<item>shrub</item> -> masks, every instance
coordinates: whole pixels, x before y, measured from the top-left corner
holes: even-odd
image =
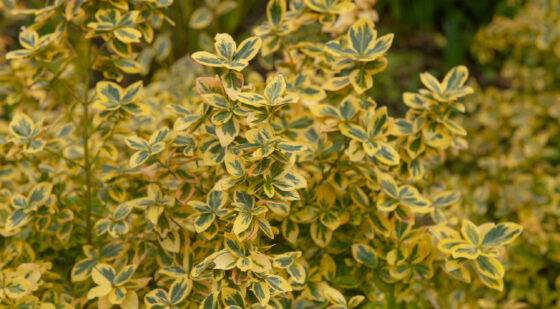
[[[560,50],[560,30],[557,26],[560,6],[558,2],[537,0],[520,2],[518,10],[512,17],[496,16],[492,23],[478,31],[475,43],[472,47],[473,53],[486,68],[498,69],[498,81],[495,86],[480,89],[467,103],[467,114],[462,121],[469,132],[481,132],[468,136],[471,153],[465,153],[449,161],[451,170],[460,172],[454,175],[447,174],[442,177],[451,180],[447,183],[461,190],[465,196],[463,205],[474,218],[490,220],[511,220],[520,223],[524,228],[523,236],[504,258],[510,266],[505,282],[505,292],[483,295],[472,288],[468,292],[469,298],[460,300],[476,305],[476,299],[484,299],[486,307],[500,307],[514,305],[544,308],[558,307],[560,303],[558,292],[559,255],[558,228],[560,178],[559,174],[560,150],[560,93],[558,89],[558,73]]]
[[[460,204],[461,197],[433,168],[441,167],[448,153],[466,150],[465,131],[455,116],[466,109],[461,100],[474,91],[467,83],[468,71],[463,65],[451,69],[441,81],[428,73],[419,74],[425,89],[402,94],[408,110],[404,117],[391,117],[387,106],[378,106],[371,94],[374,78],[388,66],[386,56],[394,36],[377,31],[367,13],[373,10],[367,2],[333,1],[268,1],[265,20],[245,39],[235,39],[227,33],[216,33],[212,50],[200,51],[166,66],[172,42],[165,29],[174,22],[164,15],[171,1],[153,0],[140,2],[114,1],[61,1],[39,9],[14,8],[13,14],[33,14],[34,22],[19,33],[20,48],[7,51],[2,69],[1,181],[0,226],[2,245],[0,304],[7,308],[113,308],[248,308],[344,308],[448,303],[454,291],[441,282],[449,276],[468,283],[474,273],[477,283],[502,291],[504,268],[499,259],[504,247],[521,233],[521,226],[510,222],[474,224],[467,213],[458,215],[449,207]],[[199,8],[193,27],[204,28],[211,11],[216,17],[227,1],[206,1],[207,12]],[[161,69],[151,70],[153,58]]]

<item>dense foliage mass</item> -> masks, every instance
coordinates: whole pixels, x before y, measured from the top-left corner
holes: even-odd
[[[403,93],[404,115],[391,115],[392,107],[376,103],[373,93],[376,74],[384,74],[394,36],[376,28],[375,0],[267,0],[265,16],[248,33],[235,37],[220,30],[220,17],[237,11],[238,1],[200,0],[186,20],[173,20],[170,0],[58,0],[37,9],[6,0],[0,6],[12,23],[22,26],[17,44],[0,40],[0,308],[314,308],[477,307],[527,303],[546,306],[557,304],[554,273],[540,275],[559,261],[556,216],[560,210],[558,167],[558,77],[549,67],[559,64],[560,34],[536,28],[532,20],[537,18],[554,30],[559,6],[547,1],[530,1],[514,19],[498,18],[478,33],[473,51],[483,63],[506,54],[503,75],[513,81],[509,90],[468,86],[468,67],[458,65],[439,78],[427,72],[418,74],[424,88]],[[177,24],[197,30],[199,50],[174,62],[172,30]],[[505,247],[522,235],[512,248]]]
[[[496,66],[501,77],[507,81],[507,85],[477,90],[473,98],[467,105],[467,117],[462,119],[468,131],[482,133],[468,135],[471,154],[463,154],[454,160],[452,170],[460,170],[456,175],[447,174],[448,183],[464,192],[464,207],[475,218],[490,220],[511,220],[520,223],[524,228],[522,238],[508,251],[507,258],[509,266],[505,284],[509,288],[491,298],[471,288],[461,297],[486,300],[478,304],[489,307],[506,306],[522,306],[542,308],[557,308],[560,304],[560,267],[560,244],[558,218],[560,214],[560,94],[558,70],[560,66],[560,5],[559,1],[532,0],[525,2],[513,17],[496,16],[489,25],[479,30],[472,48],[473,53],[483,65]]]

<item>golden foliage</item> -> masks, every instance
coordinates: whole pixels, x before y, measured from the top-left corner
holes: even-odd
[[[408,302],[427,304],[435,293],[442,304],[450,291],[429,286],[436,276],[449,276],[471,283],[471,271],[487,287],[502,291],[505,270],[500,260],[504,245],[511,243],[523,230],[518,224],[508,222],[475,224],[465,218],[459,227],[455,210],[461,203],[459,188],[441,187],[440,174],[433,173],[449,152],[465,151],[467,131],[457,116],[466,110],[464,98],[472,94],[466,66],[453,67],[441,80],[427,73],[419,74],[424,89],[402,94],[408,110],[403,118],[391,116],[386,106],[378,106],[371,94],[376,75],[384,72],[394,35],[379,32],[371,18],[375,12],[367,1],[283,0],[269,0],[265,21],[253,29],[254,36],[239,40],[226,33],[216,33],[213,46],[160,69],[143,80],[134,74],[151,72],[151,60],[166,61],[173,45],[164,29],[174,23],[164,14],[171,1],[159,0],[140,1],[113,0],[109,1],[59,1],[40,9],[14,8],[11,13],[33,15],[34,23],[20,31],[19,48],[6,53],[0,72],[2,104],[6,106],[9,120],[0,122],[0,234],[4,237],[0,265],[0,308],[224,308],[349,308]],[[200,29],[235,7],[235,1],[208,0],[191,15],[190,27]]]

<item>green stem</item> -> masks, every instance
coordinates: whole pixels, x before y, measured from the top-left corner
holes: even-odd
[[[118,119],[114,121],[112,126],[108,134],[109,135],[106,135],[101,144],[101,147],[99,148],[94,156],[93,160],[91,160],[93,166],[95,166],[96,163],[101,153],[101,150],[106,144],[113,135],[116,128],[117,127]],[[96,132],[97,132],[97,130],[93,131]]]
[[[72,165],[76,165],[82,168],[84,167],[83,165],[72,160],[64,156],[62,153],[58,153],[47,148],[44,148],[45,151],[52,155],[56,156],[65,161],[69,164]]]
[[[85,182],[86,190],[85,194],[86,214],[86,235],[87,243],[91,244],[91,234],[92,229],[91,214],[92,203],[91,198],[91,169],[89,157],[89,146],[88,148],[89,134],[89,87],[91,71],[91,65],[90,60],[92,52],[92,42],[91,39],[88,43],[86,62],[87,71],[84,86],[84,98],[82,102],[83,112],[83,133],[84,163]]]
[[[398,304],[396,300],[394,295],[388,293],[387,295],[386,293],[387,299],[387,308],[398,308]]]
[[[323,173],[322,174],[322,180],[323,182],[326,181],[332,172],[337,166],[338,163],[349,146],[350,142],[348,138],[344,137],[344,145],[343,149],[339,152],[337,157],[333,163],[330,167],[329,170]]]
[[[154,158],[156,161],[157,162],[171,174],[176,178],[179,179],[181,179],[174,171],[170,169],[168,165],[166,165],[158,158],[154,156]]]

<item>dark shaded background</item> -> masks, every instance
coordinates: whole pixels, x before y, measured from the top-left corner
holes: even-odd
[[[499,80],[495,73],[500,70],[491,64],[479,65],[471,55],[469,48],[478,29],[488,24],[495,15],[513,16],[523,1],[500,0],[470,1],[466,0],[379,0],[375,6],[379,16],[379,21],[376,25],[380,34],[395,33],[394,43],[387,55],[389,63],[386,72],[376,75],[373,88],[370,93],[379,104],[388,106],[398,113],[402,112],[401,96],[404,91],[414,91],[421,87],[418,74],[425,71],[429,71],[439,78],[452,67],[459,64],[467,65],[471,73],[482,86],[499,85]],[[152,64],[151,74],[159,67],[169,66],[174,60],[202,49],[199,43],[200,33],[206,33],[210,39],[217,32],[226,32],[231,34],[238,40],[251,35],[251,29],[266,19],[265,8],[268,0],[234,0],[238,3],[235,9],[215,20],[207,28],[199,30],[190,28],[189,21],[192,14],[198,7],[206,5],[204,0],[176,0],[167,10],[167,15],[177,24],[173,27],[165,22],[159,32],[169,32],[171,36],[172,48],[169,58],[165,61]],[[21,25],[32,24],[32,16],[19,16],[14,19],[0,12],[0,33],[4,40],[8,40],[7,50],[18,49],[17,39]],[[27,0],[25,5],[30,8],[39,8],[45,5],[44,0]],[[151,76],[143,76],[144,81],[149,81]],[[130,82],[126,77],[124,84]],[[133,76],[136,81],[139,76]]]
[[[416,90],[421,86],[418,76],[420,72],[428,71],[440,77],[452,67],[461,64],[467,65],[471,73],[481,85],[499,84],[496,74],[497,69],[487,64],[480,66],[469,52],[469,48],[478,29],[488,24],[495,15],[513,16],[520,5],[508,0],[466,1],[468,0],[379,0],[375,6],[380,18],[376,26],[381,33],[395,33],[395,39],[388,55],[389,64],[386,71],[376,76],[373,94],[378,103],[399,108],[402,92]],[[239,38],[248,36],[252,27],[260,23],[266,18],[265,11],[267,0],[238,0],[238,7],[205,30],[210,36],[217,32],[228,32]],[[188,29],[188,19],[195,8],[203,4],[204,0],[176,0],[169,12],[173,20],[177,21],[177,25],[173,30],[173,54],[176,58],[201,49],[198,45],[198,30]]]

